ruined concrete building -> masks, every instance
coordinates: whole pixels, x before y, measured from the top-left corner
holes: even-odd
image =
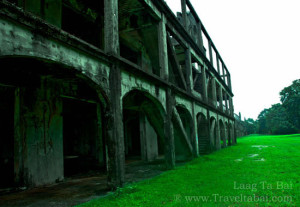
[[[58,182],[69,176],[91,170],[105,170],[108,178],[108,185],[112,187],[120,186],[124,183],[125,161],[133,157],[147,162],[164,158],[167,168],[174,168],[176,161],[188,160],[201,154],[207,153],[235,143],[234,118],[230,73],[189,0],[182,0],[182,12],[175,16],[163,0],[0,0],[0,63],[1,67],[0,84],[1,135],[0,144],[0,188],[15,186],[38,186]]]

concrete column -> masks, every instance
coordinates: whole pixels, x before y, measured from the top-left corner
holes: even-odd
[[[168,61],[167,44],[167,40],[166,23],[166,19],[164,15],[162,13],[162,16],[158,26],[158,31],[159,55],[160,73],[161,78],[165,80],[168,80],[168,76],[169,72],[168,69]]]
[[[121,80],[120,69],[118,65],[112,63],[109,78],[110,96],[111,104],[110,109],[106,115],[106,121],[108,121],[107,126],[108,126],[106,140],[107,155],[108,157],[107,161],[108,181],[108,187],[114,189],[119,186],[122,186],[124,182],[125,166],[125,159],[124,140],[123,123],[122,119],[121,98]]]
[[[204,66],[203,65],[201,70],[202,70],[201,76],[202,84],[202,96],[205,102],[206,101],[207,101],[208,96],[207,95],[207,84],[206,75],[206,71]]]
[[[228,97],[227,93],[224,94],[225,100],[225,105],[226,111],[225,112],[229,111],[228,110],[228,99],[227,101]]]
[[[186,78],[187,90],[190,94],[193,88],[194,88],[193,83],[192,70],[191,55],[190,48],[186,48],[188,49],[185,49],[185,60],[186,74]]]
[[[227,147],[228,133],[227,127],[224,123],[224,132],[223,143],[223,147]]]
[[[228,74],[227,78],[228,76],[228,85],[231,91],[232,88],[231,83],[231,77],[229,73]]]
[[[237,131],[235,123],[234,124],[232,127],[233,127],[233,134],[234,132],[232,139],[232,143],[233,145],[236,144],[237,135]]]
[[[115,188],[123,185],[124,181],[125,167],[124,140],[123,127],[122,117],[121,100],[121,73],[119,65],[116,63],[112,63],[109,76],[109,83],[111,107],[106,116],[107,122],[107,141],[106,139],[108,157],[107,161],[108,179],[108,188]],[[117,56],[119,53],[119,42],[118,19],[118,0],[104,0],[104,22],[105,52]]]
[[[229,101],[230,115],[234,116],[233,115],[234,113],[233,102],[232,97],[229,97]]]
[[[118,20],[118,0],[104,0],[104,34],[105,44],[104,49],[105,47],[105,52],[111,54],[115,55],[119,54],[119,39]]]
[[[216,85],[216,81],[214,77],[211,79],[212,83],[212,94],[213,102],[216,108],[217,96]]]
[[[222,70],[223,74],[222,78],[225,82],[226,75],[225,74],[225,67],[223,63],[222,66]]]
[[[166,165],[167,169],[173,169],[175,166],[175,148],[174,135],[172,119],[173,109],[175,102],[175,101],[174,97],[170,88],[167,88],[166,91],[166,99],[167,113],[164,121],[165,145],[165,155]]]
[[[216,140],[215,147],[216,145],[216,150],[220,150],[221,148],[221,143],[220,138],[221,140],[220,130],[220,126],[219,121],[216,121],[216,125],[215,126],[217,127],[216,132],[217,132],[216,135]]]
[[[209,49],[208,47],[209,51],[209,59],[211,64],[213,65],[213,57],[212,53],[213,55],[212,50],[212,45],[211,40],[208,40],[208,45]]]
[[[219,76],[220,74],[220,70],[219,59],[219,55],[217,52],[216,56],[217,68],[217,69]]]
[[[220,101],[219,99],[220,107],[220,111],[223,111],[223,96],[222,89],[221,85],[219,85],[218,92],[219,97]]]
[[[203,51],[204,54],[203,42],[202,31],[202,27],[201,22],[198,22],[197,24],[198,30],[197,35],[198,41],[198,45],[201,51]]]
[[[209,129],[210,141],[212,149],[214,150],[216,145],[216,139],[215,135],[216,136],[214,132],[216,126],[216,122],[214,119],[211,124],[209,120]]]
[[[194,156],[197,157],[199,154],[197,132],[198,127],[197,124],[197,118],[195,112],[195,104],[193,100],[192,105],[192,115],[193,123],[192,121],[193,125],[191,131],[192,138],[191,136],[191,142],[193,149]]]
[[[155,160],[158,156],[158,146],[157,135],[155,131],[150,124],[147,118],[144,114],[140,114],[140,129],[141,149],[141,156],[143,161],[149,162]]]
[[[186,5],[186,0],[181,0],[181,8],[183,20],[183,25],[186,30],[187,30],[187,20]]]

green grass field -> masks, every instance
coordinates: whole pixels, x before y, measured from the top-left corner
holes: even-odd
[[[130,185],[120,189],[116,192],[106,197],[83,204],[82,206],[147,206],[155,207],[156,206],[300,206],[299,196],[300,188],[300,135],[270,136],[252,135],[238,139],[238,144],[216,152],[209,155],[202,156],[174,170],[168,171],[154,178]]]

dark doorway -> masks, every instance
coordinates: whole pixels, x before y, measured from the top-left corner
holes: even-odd
[[[64,161],[64,176],[66,177],[75,175],[79,175],[83,173],[90,173],[98,171],[102,169],[103,165],[102,160],[103,162],[104,153],[102,141],[101,130],[101,126],[99,126],[98,119],[99,112],[97,112],[97,104],[76,100],[66,98],[63,101],[63,139]]]
[[[127,160],[140,160],[141,158],[141,150],[140,131],[140,125],[139,112],[134,110],[124,110],[124,126],[125,146],[125,155]]]
[[[4,188],[13,187],[14,183],[14,88],[10,87],[6,87],[0,86],[0,129],[1,133],[0,138],[0,188]]]

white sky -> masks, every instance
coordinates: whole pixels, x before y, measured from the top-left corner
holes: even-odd
[[[300,78],[300,13],[300,0],[190,0],[223,59],[231,75],[234,100],[235,113],[241,112],[243,117],[256,119],[259,113],[265,108],[269,108],[273,104],[280,102],[279,93],[283,88],[292,84],[292,81]],[[180,0],[166,0],[172,10],[176,10],[181,9],[180,4]]]

